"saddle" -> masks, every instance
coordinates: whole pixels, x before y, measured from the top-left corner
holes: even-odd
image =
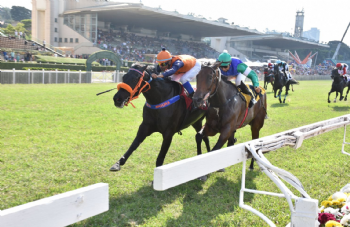
[[[242,100],[246,102],[246,108],[249,108],[249,104],[251,99],[251,96],[248,94],[243,93],[239,87],[238,88],[239,93],[240,91],[240,95],[242,99]],[[245,84],[248,89],[254,96],[256,101],[258,102],[260,99],[260,97],[258,93],[256,93],[253,85],[249,85]],[[266,93],[266,91],[263,87],[259,86],[260,90],[261,88],[261,93],[262,95]]]

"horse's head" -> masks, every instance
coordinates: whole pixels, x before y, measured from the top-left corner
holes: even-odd
[[[148,86],[147,90],[150,89],[151,74],[147,69],[147,65],[141,65],[136,63],[131,66],[131,67],[128,72],[128,73],[123,76],[123,82],[118,84],[117,89],[118,87],[118,92],[113,96],[114,103],[116,107],[122,108],[125,106],[123,105],[128,105],[132,100],[137,98],[140,93],[145,91],[144,89]]]
[[[207,106],[208,104],[208,98],[215,94],[216,90],[221,79],[221,72],[219,68],[222,62],[216,62],[213,66],[207,65],[202,67],[196,77],[197,85],[196,84],[197,89],[193,97],[193,102],[195,107],[200,107]]]

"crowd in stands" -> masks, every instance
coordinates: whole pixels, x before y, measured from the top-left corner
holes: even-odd
[[[109,50],[120,55],[122,60],[132,61],[149,62],[154,62],[154,55],[160,51],[163,46],[168,50],[174,55],[182,54],[186,54],[191,55],[197,58],[215,58],[220,54],[203,42],[187,41],[181,40],[180,38],[176,39],[170,39],[158,37],[145,36],[137,35],[133,33],[129,33],[121,31],[115,32],[111,31],[107,32],[106,31],[98,30],[98,38],[96,45],[102,49]]]

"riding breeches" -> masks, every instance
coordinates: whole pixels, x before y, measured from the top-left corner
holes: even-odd
[[[201,68],[201,66],[200,62],[196,61],[196,63],[193,68],[190,69],[190,70],[183,74],[184,75],[180,78],[180,82],[183,84],[187,82],[187,81],[191,81],[193,77],[195,77],[199,72]]]
[[[240,73],[236,76],[235,83],[237,86],[241,84],[242,80],[244,82],[246,78],[246,76]]]

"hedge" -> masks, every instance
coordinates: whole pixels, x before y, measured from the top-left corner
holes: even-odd
[[[81,70],[85,72],[86,68],[84,65],[75,65],[55,64],[49,64],[29,63],[25,63],[5,62],[0,62],[0,69],[7,70],[11,70],[14,68],[17,70],[23,70],[23,68],[31,68],[29,69],[35,68],[39,68],[48,70],[53,69],[62,69],[69,70],[73,71],[73,70],[77,71]],[[112,71],[116,70],[116,67],[110,66],[92,66],[92,71]],[[120,71],[126,71],[130,68],[126,67],[121,67]]]

